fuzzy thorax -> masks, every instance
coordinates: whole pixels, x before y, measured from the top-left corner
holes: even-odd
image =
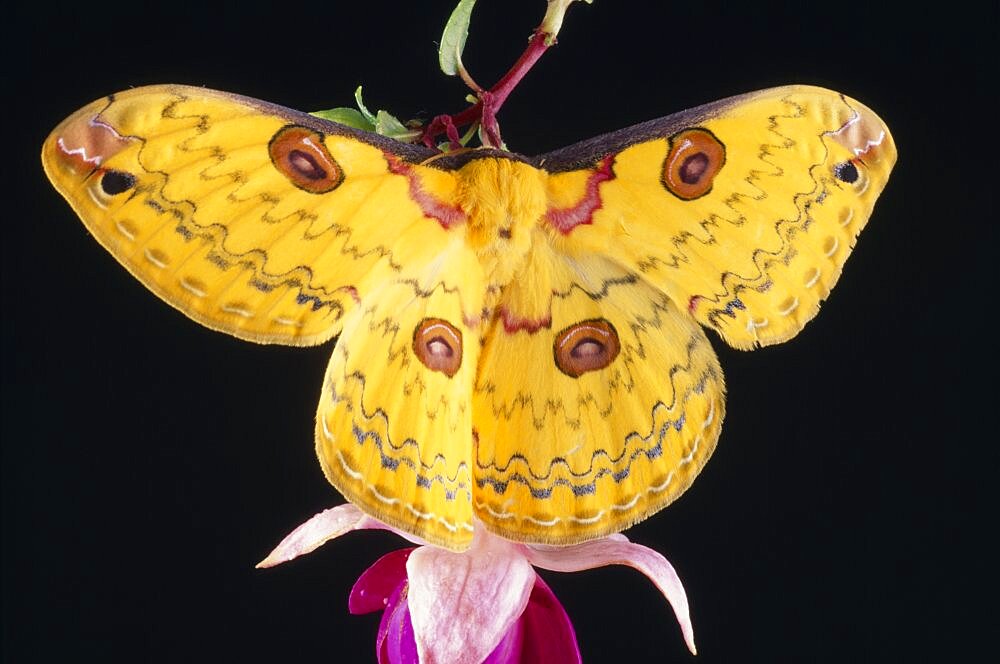
[[[531,245],[532,231],[546,211],[546,198],[542,172],[526,164],[510,159],[481,158],[470,161],[460,171],[461,183],[459,191],[461,207],[467,215],[467,243],[477,253],[490,282],[496,284],[507,284],[520,268]]]

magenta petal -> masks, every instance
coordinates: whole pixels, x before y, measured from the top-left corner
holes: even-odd
[[[383,556],[361,574],[352,588],[349,599],[349,611],[353,614],[362,614],[386,609],[390,596],[406,579],[406,560],[415,547],[390,552]]]
[[[582,660],[573,626],[564,608],[541,577],[536,575],[535,584],[527,606],[519,621],[523,631],[523,641],[521,657],[517,662],[521,664],[580,664]]]
[[[379,632],[379,641],[378,646],[379,664],[419,664],[415,638],[406,595],[407,585],[404,584],[391,607],[387,606]],[[383,653],[387,661],[383,663]]]
[[[524,627],[522,621],[518,620],[510,630],[509,629],[498,645],[494,650],[481,664],[518,664],[527,660],[522,659],[524,639]]]
[[[385,610],[381,616],[380,623],[377,634],[376,647],[376,651],[378,664],[389,664],[387,649],[386,638],[388,631],[389,620],[399,604],[400,600],[400,596],[406,584],[404,582],[392,592],[388,598]]]
[[[388,599],[380,623],[376,645],[376,649],[378,664],[419,664],[413,630],[406,598],[408,586],[404,580],[391,594]]]
[[[527,606],[524,612],[483,664],[581,664],[581,658],[574,630],[570,620],[561,604],[544,581],[537,574]]]

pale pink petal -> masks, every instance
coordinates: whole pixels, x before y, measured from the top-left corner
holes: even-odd
[[[348,532],[364,529],[379,529],[391,531],[417,544],[424,544],[424,541],[389,526],[364,514],[354,504],[347,503],[326,510],[314,516],[287,535],[279,544],[264,560],[257,564],[257,568],[272,567],[313,551],[326,542]]]
[[[521,550],[532,564],[540,568],[563,572],[572,572],[615,564],[630,566],[644,573],[663,594],[672,607],[680,625],[685,642],[692,654],[696,654],[693,629],[690,619],[688,601],[682,584],[674,569],[662,555],[650,548],[630,542],[627,538],[619,534],[576,545],[561,547],[540,547],[520,545]]]
[[[421,664],[478,664],[494,650],[525,609],[535,580],[535,573],[516,545],[479,530],[470,549],[462,554],[433,547],[420,547],[412,553],[407,562],[409,585],[408,603]]]

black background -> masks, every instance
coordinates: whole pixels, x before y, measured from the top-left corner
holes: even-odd
[[[691,490],[673,506],[627,532],[631,538],[663,552],[676,566],[688,590],[701,655],[690,658],[667,605],[644,576],[624,567],[545,577],[567,607],[586,661],[963,661],[996,626],[992,564],[978,537],[996,530],[996,499],[988,479],[997,472],[992,322],[995,301],[997,4],[899,10],[845,3],[628,3],[600,0],[571,8],[559,42],[533,70],[499,115],[510,147],[531,154],[736,93],[788,83],[812,83],[843,91],[874,108],[892,129],[901,159],[837,287],[817,319],[787,344],[748,353],[730,350],[712,336],[728,379],[728,416],[719,448]],[[328,2],[265,7],[249,2],[43,4],[8,17],[6,127],[3,270],[3,661],[372,661],[378,616],[351,617],[345,603],[352,582],[378,555],[403,545],[394,536],[366,531],[349,535],[294,563],[264,572],[252,568],[293,526],[341,499],[322,477],[312,444],[314,408],[330,346],[301,349],[250,345],[203,329],[152,296],[100,249],[45,179],[37,156],[47,132],[73,110],[110,92],[144,84],[186,83],[233,91],[306,111],[351,104],[353,88],[363,82],[369,103],[407,117],[457,111],[466,90],[436,69],[436,44],[452,2]],[[543,1],[482,0],[475,12],[465,59],[475,78],[488,85],[517,57],[544,10]]]

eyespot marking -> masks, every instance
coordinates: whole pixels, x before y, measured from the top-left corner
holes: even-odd
[[[682,182],[689,185],[696,185],[709,167],[709,157],[703,152],[699,152],[686,158],[683,162],[679,170],[679,176]]]
[[[666,189],[682,200],[693,200],[710,192],[714,179],[725,163],[725,146],[710,131],[700,128],[690,128],[682,131],[669,138],[669,149],[662,168],[661,182]]]
[[[412,347],[416,356],[428,369],[443,373],[450,378],[454,376],[461,366],[463,352],[462,331],[445,320],[437,318],[425,318],[414,330]]]
[[[834,176],[838,179],[851,185],[859,179],[859,172],[855,164],[851,161],[847,161],[839,163],[834,166]]]
[[[136,185],[136,177],[130,173],[114,170],[107,170],[101,177],[100,185],[104,193],[110,196],[115,196],[131,189]]]
[[[295,186],[310,193],[320,194],[329,192],[338,187],[344,180],[343,170],[326,148],[321,134],[305,127],[294,125],[288,125],[277,132],[272,138],[268,147],[270,157],[275,167]]]
[[[617,331],[611,323],[603,318],[582,321],[566,328],[557,335],[553,344],[553,353],[556,366],[566,375],[576,378],[587,372],[605,368],[611,364],[620,352],[620,343]]]

